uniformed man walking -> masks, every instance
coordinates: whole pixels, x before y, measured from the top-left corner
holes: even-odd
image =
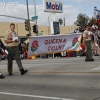
[[[89,26],[87,24],[85,27],[85,31],[83,33],[83,39],[85,43],[86,47],[86,57],[85,61],[94,61],[93,57],[92,59],[92,55],[91,42],[91,36],[92,34],[89,30]]]
[[[18,46],[18,37],[16,32],[15,31],[15,25],[16,24],[12,23],[10,25],[10,30],[8,31],[7,32],[5,36],[5,42],[7,47],[8,53],[7,60],[8,58],[8,72],[10,76],[14,75],[12,73],[13,70],[12,69],[13,57],[15,57],[15,59],[19,68],[19,69],[21,73],[21,75],[25,75],[23,74],[27,73],[28,70],[24,70],[23,66],[22,65],[21,59],[20,58],[20,54]]]

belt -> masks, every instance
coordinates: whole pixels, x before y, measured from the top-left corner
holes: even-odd
[[[19,46],[17,46],[10,46],[7,48],[15,48]]]

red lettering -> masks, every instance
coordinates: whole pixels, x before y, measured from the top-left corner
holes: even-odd
[[[51,40],[52,44],[56,43],[55,42],[55,39]]]
[[[65,40],[64,38],[63,43],[66,43],[66,39]]]
[[[59,43],[59,39],[56,39],[56,43]]]
[[[60,43],[62,43],[62,39],[59,39]]]
[[[48,44],[51,44],[51,41],[49,39]]]
[[[48,48],[48,51],[52,51],[63,50],[65,46],[66,45],[61,45],[57,46],[51,46],[53,47],[49,46]]]
[[[51,48],[53,52],[55,50],[55,46],[54,46]]]
[[[64,49],[65,45],[62,45],[62,49]]]
[[[50,51],[51,47],[50,45],[48,48],[48,51]]]
[[[56,50],[59,50],[59,48],[60,47],[56,46]]]
[[[62,45],[59,45],[59,49],[63,48],[62,47]]]
[[[63,39],[52,39],[50,40],[45,40],[44,44],[48,45],[49,44],[57,44],[55,43],[59,44],[57,43],[63,43],[61,42],[66,43],[66,39],[62,40]]]
[[[56,7],[53,3],[52,8],[54,11]]]
[[[43,43],[47,45],[48,44],[48,40],[44,40],[46,41]]]

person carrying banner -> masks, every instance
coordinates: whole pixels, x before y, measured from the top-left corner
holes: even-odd
[[[2,42],[1,38],[0,41],[0,60],[1,62],[2,52],[4,50],[6,50],[6,48]],[[5,77],[5,76],[1,74],[1,69],[0,72],[0,79],[6,78]]]
[[[89,26],[87,24],[85,27],[85,31],[83,33],[83,39],[86,46],[86,57],[85,61],[94,61],[94,58],[93,60],[92,55],[91,42],[91,37],[92,33],[93,32],[89,31]]]
[[[25,75],[23,74],[27,73],[28,70],[24,70],[23,65],[22,67],[22,63],[20,58],[20,54],[18,44],[18,37],[15,31],[15,25],[16,24],[12,23],[10,25],[10,30],[8,31],[7,32],[5,36],[5,43],[7,44],[8,56],[7,55],[8,63],[8,72],[10,76],[14,75],[12,73],[12,65],[13,57],[15,57],[15,59],[19,68],[19,69],[21,73],[21,75]]]

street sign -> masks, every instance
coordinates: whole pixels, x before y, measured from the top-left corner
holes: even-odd
[[[42,36],[42,33],[38,33],[38,36]]]
[[[37,20],[38,18],[38,16],[35,16],[30,19],[34,20]]]

